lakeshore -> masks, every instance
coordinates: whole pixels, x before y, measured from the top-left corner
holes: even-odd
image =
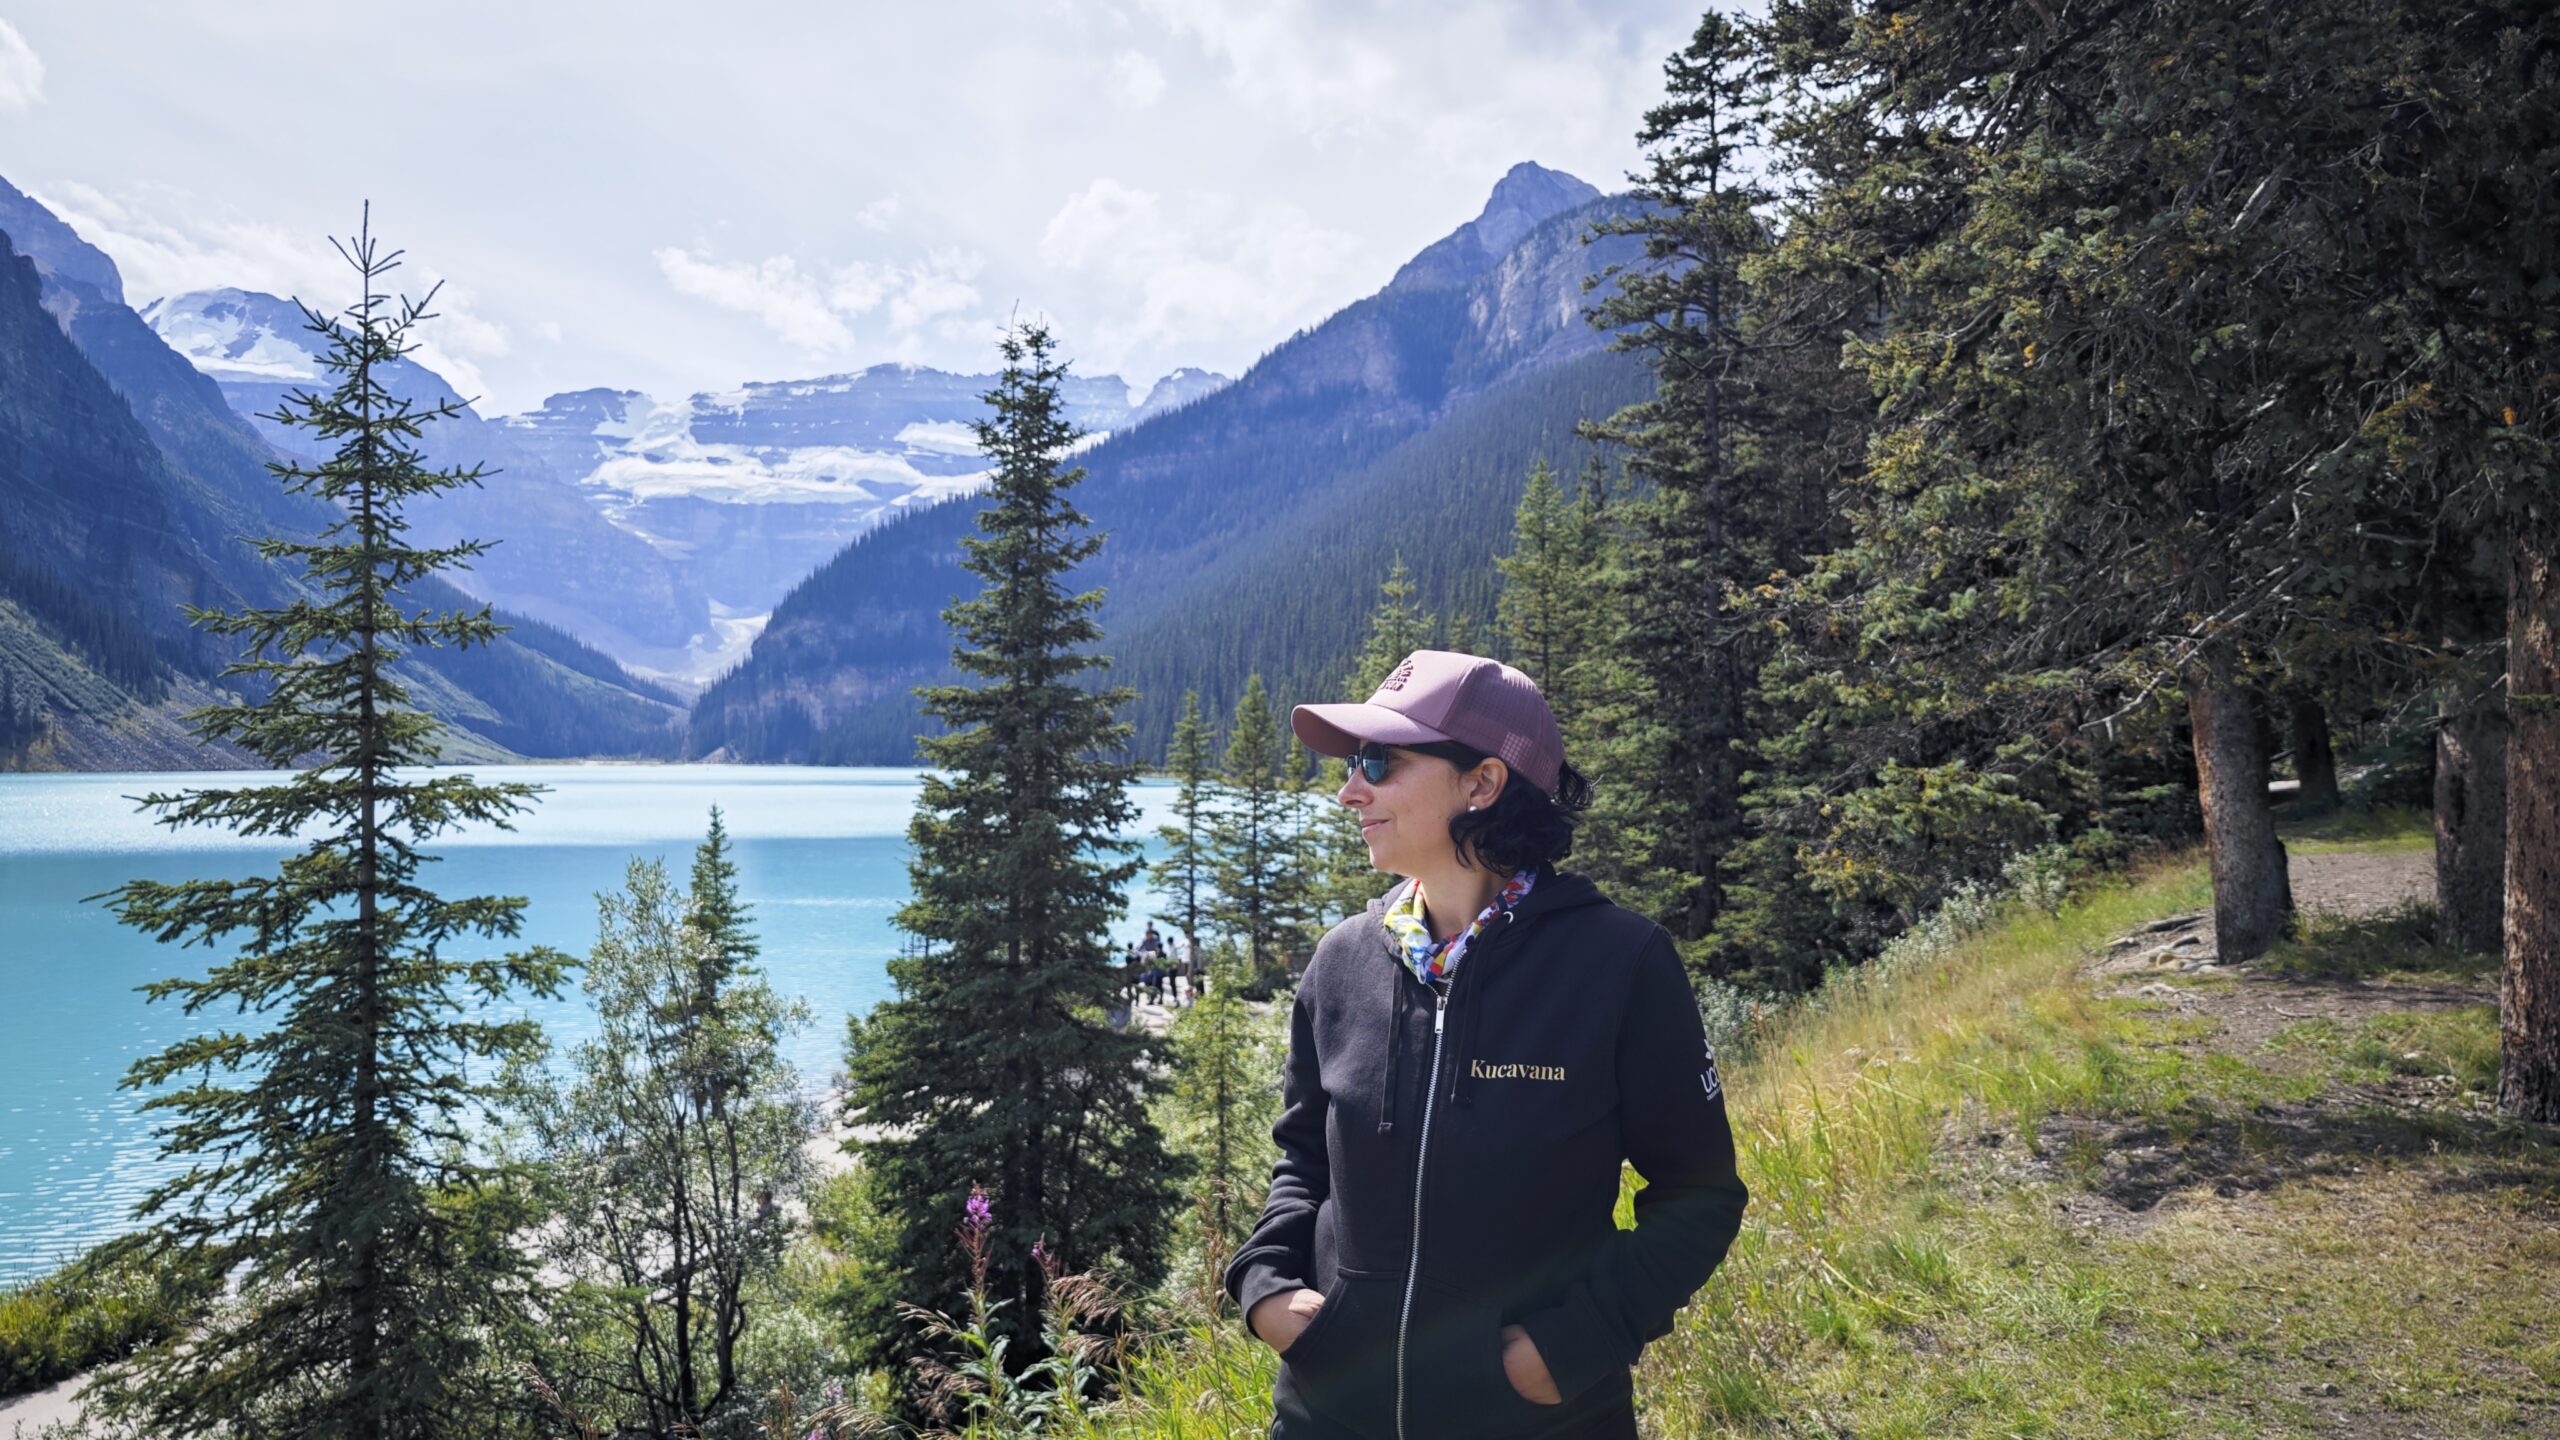
[[[0,975],[19,1000],[0,1014],[0,1166],[0,1283],[30,1278],[129,1226],[131,1205],[167,1170],[136,1094],[119,1088],[128,1065],[183,1034],[230,1020],[147,1004],[133,987],[214,964],[215,952],[165,946],[122,926],[91,896],[138,875],[171,880],[257,874],[290,847],[213,832],[168,831],[137,811],[127,796],[239,781],[238,774],[28,774],[0,778]],[[660,859],[681,876],[714,803],[727,817],[765,968],[779,992],[808,1002],[812,1021],[790,1039],[787,1053],[812,1091],[823,1090],[840,1066],[844,1020],[891,993],[885,967],[900,945],[891,918],[907,896],[905,831],[921,770],[549,765],[473,768],[474,774],[550,787],[513,829],[468,828],[438,840],[426,882],[446,894],[514,894],[529,898],[524,933],[507,948],[544,943],[582,954],[594,937],[596,891],[619,887],[629,857]],[[524,1007],[543,1022],[556,1049],[591,1034],[588,1007],[574,983],[557,999]],[[1169,786],[1140,782],[1138,835],[1163,822]],[[1142,930],[1153,892],[1134,886],[1116,942]]]

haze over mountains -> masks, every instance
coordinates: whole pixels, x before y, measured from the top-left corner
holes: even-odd
[[[1576,425],[1612,413],[1648,386],[1644,370],[1586,321],[1586,277],[1642,261],[1639,241],[1617,236],[1586,244],[1592,225],[1632,209],[1573,177],[1524,162],[1501,179],[1480,215],[1415,256],[1384,288],[1276,347],[1236,382],[1170,415],[1116,434],[1079,457],[1089,472],[1074,501],[1110,539],[1077,579],[1107,592],[1102,618],[1114,682],[1136,686],[1136,750],[1160,755],[1184,689],[1198,688],[1211,715],[1223,714],[1252,672],[1264,673],[1283,702],[1332,692],[1391,564],[1411,565],[1428,607],[1489,621],[1498,553],[1528,470],[1542,457],[1571,474],[1587,452]],[[941,608],[975,583],[957,564],[977,508],[968,499],[902,515],[848,547],[783,600],[744,664],[706,690],[693,712],[688,753],[746,760],[908,764],[919,719],[911,687],[949,675]]]
[[[1568,175],[1523,163],[1500,180],[1480,214],[1412,258],[1381,290],[1275,347],[1239,380],[1182,369],[1141,390],[1112,375],[1073,377],[1065,394],[1090,474],[1077,500],[1111,538],[1083,580],[1107,587],[1112,680],[1139,686],[1138,747],[1153,752],[1185,687],[1221,707],[1257,668],[1282,689],[1325,689],[1395,558],[1414,566],[1430,605],[1489,617],[1495,553],[1528,466],[1543,457],[1570,471],[1583,450],[1573,427],[1639,394],[1642,373],[1584,321],[1586,276],[1640,258],[1633,240],[1585,241],[1591,225],[1629,206]],[[607,386],[563,393],[518,416],[463,415],[429,429],[431,462],[488,467],[486,483],[416,507],[416,536],[432,544],[467,535],[501,542],[457,584],[551,630],[527,629],[533,647],[577,657],[569,672],[656,710],[519,753],[691,754],[743,760],[910,763],[917,720],[909,687],[945,672],[949,643],[939,611],[974,583],[957,564],[983,470],[970,426],[994,377],[886,365],[670,399]],[[202,570],[231,575],[236,536],[318,523],[263,472],[269,458],[317,454],[309,436],[268,419],[291,391],[323,382],[315,338],[291,302],[248,290],[203,290],[128,308],[112,261],[1,181],[0,228],[28,255],[47,312],[144,425],[179,477],[211,475],[223,517],[196,540]],[[420,403],[467,400],[426,366],[401,361],[390,386]],[[166,583],[125,575],[126,599],[173,610]],[[684,728],[664,702],[713,681]],[[23,548],[28,530],[0,520],[0,554]],[[231,591],[276,594],[276,576]],[[162,648],[194,643],[162,624]],[[481,702],[483,735],[503,718]]]
[[[759,384],[667,402],[633,391],[599,388],[556,394],[529,413],[484,419],[475,409],[429,433],[429,453],[439,464],[483,464],[495,473],[480,492],[440,500],[431,517],[437,531],[505,538],[463,583],[483,596],[561,626],[640,673],[696,685],[734,663],[791,584],[895,510],[967,492],[982,474],[970,428],[993,377],[886,364],[856,373]],[[218,384],[228,402],[280,450],[310,457],[309,438],[267,420],[289,392],[319,380],[316,339],[290,300],[226,288],[161,298],[141,312],[160,337]],[[1183,369],[1142,393],[1113,376],[1079,377],[1067,392],[1070,411],[1084,428],[1105,433],[1218,388],[1224,377]],[[404,359],[390,381],[395,392],[423,402],[463,400],[440,375]]]
[[[114,264],[5,182],[0,184],[0,328],[0,739],[0,766],[93,769],[181,768],[245,763],[240,751],[197,747],[177,718],[187,706],[218,700],[221,668],[232,658],[187,622],[181,606],[274,606],[302,593],[299,572],[260,557],[243,536],[312,536],[335,518],[322,502],[286,493],[266,468],[278,453],[232,410],[214,384],[169,348],[127,305]],[[415,698],[448,725],[447,752],[453,759],[663,753],[682,714],[676,697],[623,673],[607,656],[529,618],[494,645],[412,656],[396,670]],[[468,599],[439,580],[415,587],[413,603],[450,609]]]

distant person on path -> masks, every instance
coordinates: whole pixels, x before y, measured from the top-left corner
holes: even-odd
[[[1630,1367],[1723,1260],[1746,1207],[1718,1076],[1692,991],[1667,933],[1608,901],[1586,877],[1558,870],[1591,787],[1565,760],[1557,721],[1529,677],[1492,659],[1427,649],[1408,656],[1365,703],[1297,706],[1292,729],[1314,752],[1352,761],[1337,800],[1357,813],[1373,865],[1403,880],[1320,941],[1294,999],[1274,1176],[1264,1214],[1225,1275],[1250,1331],[1283,1356],[1274,1391],[1276,1440],[1455,1437],[1515,1440],[1637,1436]],[[1622,1161],[1644,1176],[1632,1232],[1613,1225]]]

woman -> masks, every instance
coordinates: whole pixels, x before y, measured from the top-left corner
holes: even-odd
[[[1565,761],[1557,723],[1534,683],[1514,668],[1478,656],[1417,650],[1363,704],[1298,706],[1292,729],[1313,751],[1353,762],[1338,801],[1357,812],[1373,865],[1405,880],[1321,940],[1296,993],[1273,1185],[1262,1217],[1225,1276],[1251,1332],[1281,1354],[1272,1434],[1285,1440],[1422,1440],[1426,1437],[1634,1437],[1630,1366],[1721,1262],[1745,1207],[1714,1061],[1670,938],[1654,923],[1608,903],[1587,878],[1557,870],[1590,787]],[[1631,1233],[1612,1224],[1622,1161],[1645,1177]]]

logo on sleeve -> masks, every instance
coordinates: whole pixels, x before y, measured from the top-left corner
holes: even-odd
[[[1703,1046],[1705,1053],[1705,1067],[1699,1076],[1706,1099],[1715,1099],[1721,1096],[1721,1080],[1711,1042]]]

